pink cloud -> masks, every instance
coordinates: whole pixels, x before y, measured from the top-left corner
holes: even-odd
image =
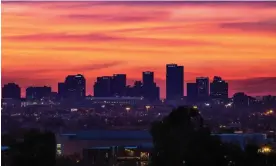
[[[39,42],[66,42],[70,41],[79,42],[106,42],[119,41],[129,43],[148,45],[148,44],[152,45],[161,46],[198,46],[214,44],[209,42],[194,40],[174,39],[158,38],[136,37],[129,37],[117,36],[102,34],[96,33],[98,34],[79,34],[57,33],[50,33],[48,34],[37,34],[27,35],[13,36],[9,36],[3,37],[3,40],[7,39],[8,40],[14,41]]]
[[[276,17],[275,19],[267,20],[258,21],[252,22],[240,22],[226,23],[222,23],[220,26],[223,28],[238,29],[244,31],[249,31],[262,32],[266,33],[268,32],[272,33],[276,33]]]

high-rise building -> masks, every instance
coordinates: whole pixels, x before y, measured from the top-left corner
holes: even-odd
[[[7,83],[9,84],[5,84],[2,88],[2,98],[20,99],[21,97],[21,88],[19,87],[20,86],[14,83]]]
[[[187,100],[190,102],[196,102],[198,98],[198,91],[197,84],[195,83],[187,83]]]
[[[79,74],[75,75],[68,75],[65,79],[64,85],[62,84],[60,84],[61,88],[61,91],[65,90],[65,98],[76,99],[80,99],[85,98],[86,94],[86,80],[83,75]]]
[[[228,83],[225,81],[221,79],[223,78],[216,76],[215,76],[212,83],[210,85],[210,97],[213,99],[223,100],[227,100],[228,98]]]
[[[143,85],[148,86],[154,84],[154,72],[149,71],[145,71],[144,73],[143,71],[142,77],[143,81]]]
[[[143,73],[143,94],[144,98],[152,101],[155,100],[159,100],[160,96],[159,98],[160,91],[159,93],[160,90],[159,87],[157,87],[156,83],[154,81],[154,72],[148,71],[144,72]]]
[[[35,100],[39,100],[45,98],[49,98],[51,94],[51,87],[44,86],[42,87],[28,87],[26,90],[26,98],[28,99]]]
[[[208,100],[209,96],[209,78],[207,77],[197,77],[196,80],[198,94],[198,98],[200,101],[204,101]]]
[[[111,85],[111,89],[113,97],[114,96],[122,96],[126,95],[126,74],[114,74],[112,78]]]
[[[184,93],[184,66],[179,66],[176,64],[167,64],[166,67],[166,99],[169,100],[177,100],[182,98]]]
[[[110,97],[112,96],[112,92],[111,87],[112,77],[110,76],[104,76],[102,77],[97,77],[97,80],[94,85],[94,97]]]

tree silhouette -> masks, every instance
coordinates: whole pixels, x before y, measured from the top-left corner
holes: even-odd
[[[153,138],[154,149],[151,158],[150,165],[155,166],[196,166],[208,165],[217,166],[243,166],[247,165],[254,166],[276,166],[276,156],[274,152],[265,154],[258,153],[258,147],[254,145],[247,145],[244,151],[238,146],[239,145],[222,143],[218,137],[212,135],[209,129],[205,125],[202,117],[197,109],[185,107],[179,107],[171,112],[170,114],[161,121],[153,122],[151,130],[151,134]]]
[[[203,119],[200,114],[198,110],[193,108],[179,107],[171,112],[170,114],[161,121],[153,123],[151,130],[151,135],[152,133],[154,147],[152,156],[151,161],[151,165],[155,166],[170,166],[168,165],[181,166],[186,165],[190,166],[205,165],[223,165],[226,161],[223,154],[224,148],[217,137],[211,135],[209,128],[205,127]]]
[[[24,134],[23,138],[16,141],[18,142],[15,143],[10,145],[11,165],[12,166],[19,166],[23,165],[34,166],[53,166],[55,165],[56,157],[56,145],[55,136],[53,133],[49,132],[41,132],[37,130],[30,130]]]

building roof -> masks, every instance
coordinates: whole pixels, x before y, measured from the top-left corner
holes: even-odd
[[[123,130],[93,130],[91,131],[82,131],[75,133],[69,133],[61,134],[60,136],[64,137],[69,137],[69,139],[73,139],[98,140],[143,140],[152,139],[150,134],[148,131],[138,130],[131,130],[127,131]]]
[[[129,97],[125,96],[127,97],[87,97],[88,100],[143,100],[143,98],[141,97]]]
[[[145,130],[93,130],[89,131],[83,131],[72,133],[64,133],[59,136],[64,137],[68,137],[69,139],[98,140],[149,140],[153,139],[149,131]],[[266,139],[266,135],[264,134],[259,133],[245,134],[239,134],[233,133],[235,134],[212,134],[219,136],[222,140],[233,139],[253,138],[256,139]]]

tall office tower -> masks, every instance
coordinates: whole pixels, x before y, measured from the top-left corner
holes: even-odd
[[[144,98],[150,100],[150,101],[159,100],[160,96],[159,98],[160,91],[159,93],[160,90],[159,87],[157,87],[156,83],[154,81],[154,73],[150,71],[145,71],[147,72],[143,72],[143,94]]]
[[[146,71],[142,73],[143,85],[149,86],[150,85],[154,84],[154,72],[148,71]]]
[[[188,102],[196,102],[198,98],[198,93],[197,84],[195,83],[187,83],[187,98]]]
[[[207,77],[197,77],[196,80],[198,95],[199,102],[200,101],[205,101],[209,99],[209,78]]]
[[[225,81],[221,79],[223,78],[216,76],[215,76],[212,83],[210,85],[210,97],[213,99],[223,100],[227,100],[228,98],[228,83]]]
[[[85,98],[86,94],[86,80],[83,75],[79,74],[75,75],[68,75],[65,79],[64,86],[66,93],[66,98],[75,99],[80,99]],[[62,87],[62,84],[61,85]]]
[[[102,77],[97,77],[97,80],[94,85],[94,97],[110,97],[112,96],[112,92],[111,87],[112,77],[110,76],[104,76]]]
[[[51,87],[44,86],[42,87],[28,87],[26,90],[26,98],[28,99],[35,100],[39,100],[45,98],[49,98],[51,94]]]
[[[166,69],[166,99],[169,100],[177,100],[182,98],[184,93],[184,68],[183,66],[179,66],[176,64],[167,64]]]
[[[7,83],[9,84],[5,84],[2,88],[2,98],[20,99],[21,97],[21,88],[19,87],[20,86],[14,83]]]
[[[111,85],[112,96],[122,96],[126,95],[126,74],[114,74],[112,78]]]

